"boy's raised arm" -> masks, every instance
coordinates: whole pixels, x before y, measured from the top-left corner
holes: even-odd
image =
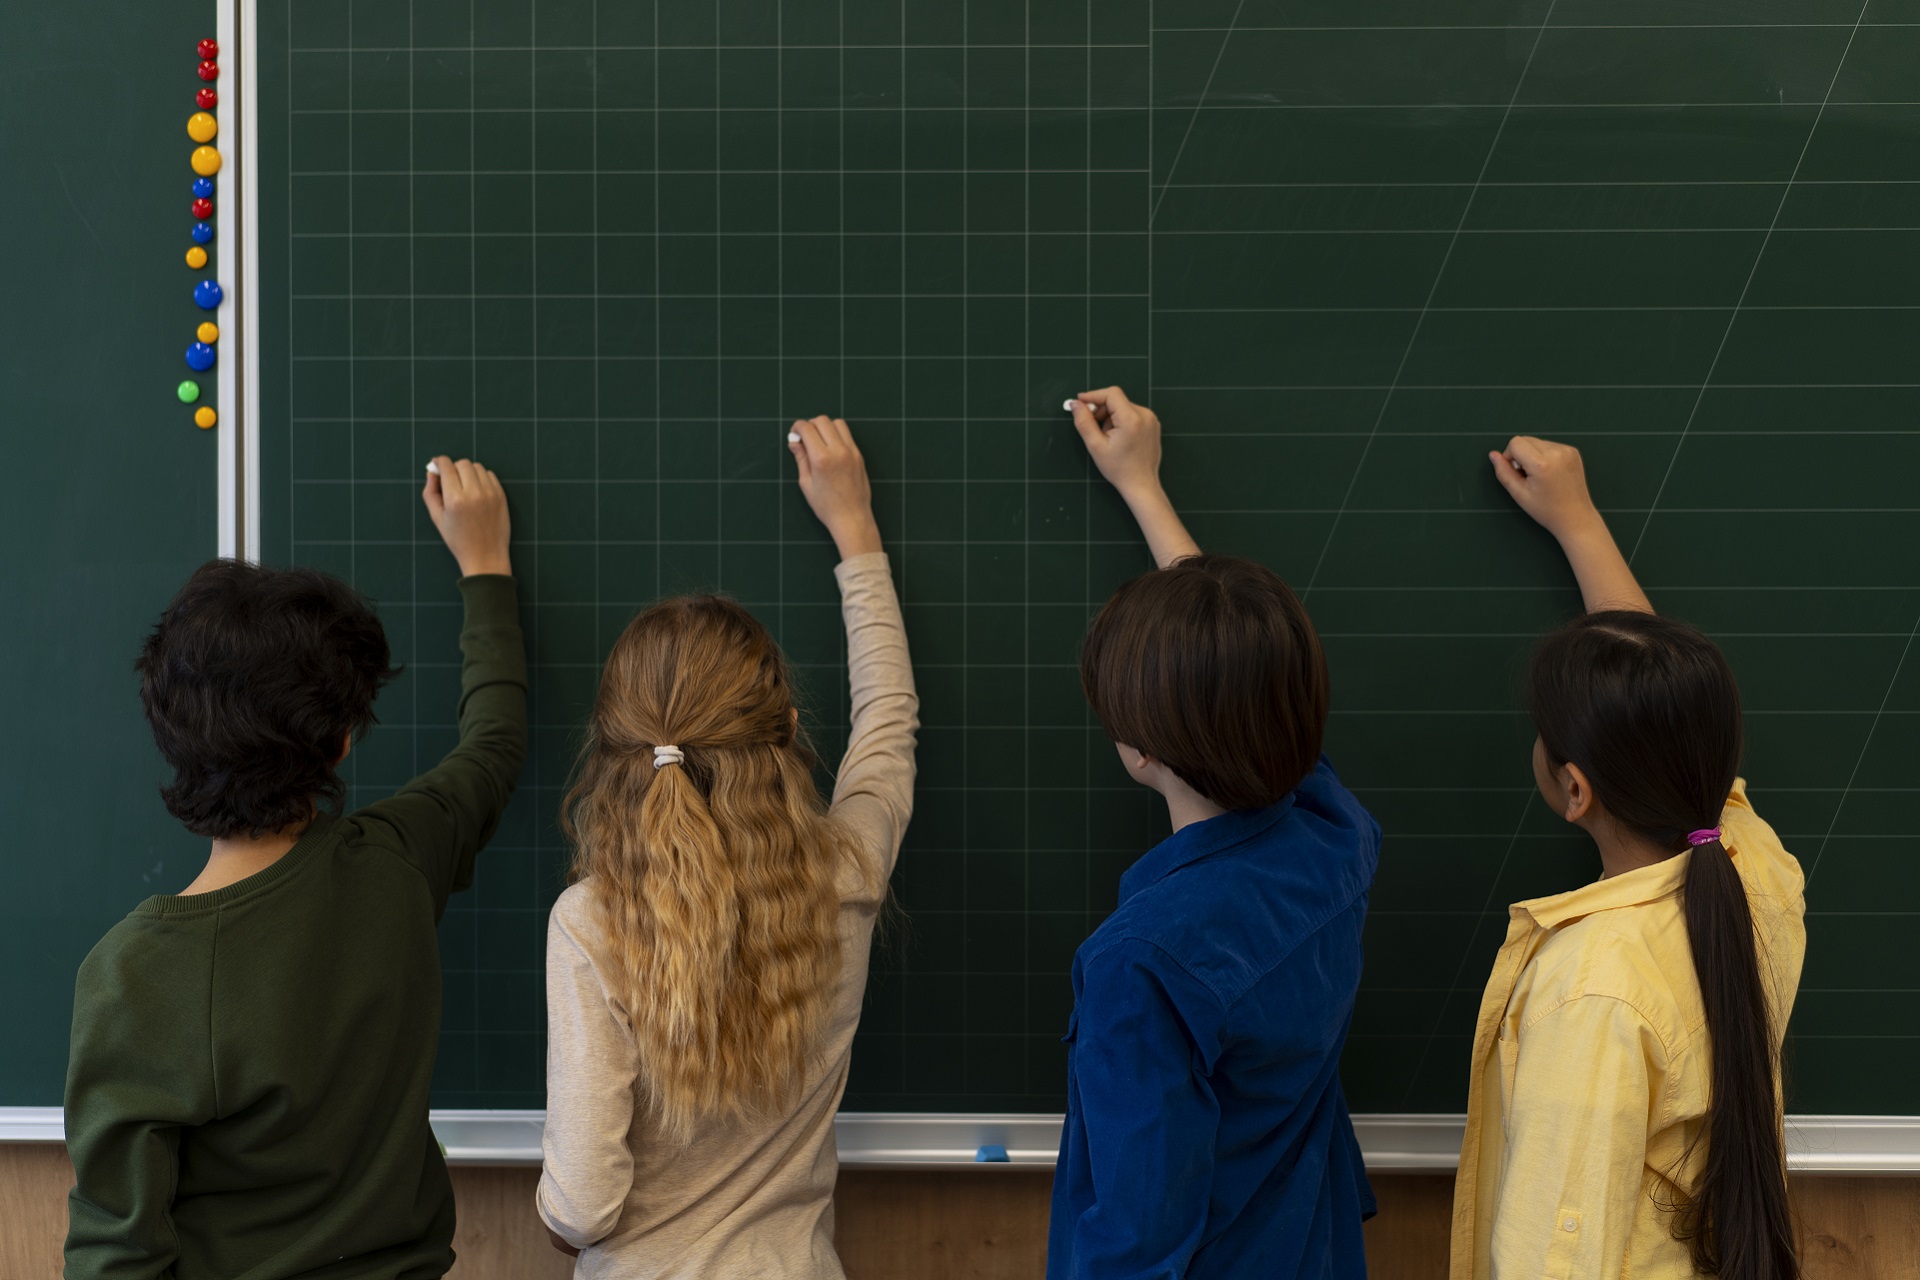
[[[1655,612],[1618,548],[1588,492],[1581,454],[1571,446],[1528,436],[1516,436],[1505,450],[1488,453],[1497,479],[1526,513],[1558,539],[1580,586],[1586,611],[1621,610]]]
[[[362,820],[388,822],[400,834],[400,850],[425,875],[442,909],[447,895],[470,884],[474,856],[492,836],[520,772],[526,749],[526,669],[509,549],[510,523],[504,490],[497,476],[477,463],[436,457],[421,497],[460,569],[466,622],[459,638],[463,654],[458,743],[439,765],[409,782],[399,793],[360,812]]]
[[[1200,554],[1200,549],[1185,527],[1164,490],[1158,473],[1162,454],[1160,421],[1150,409],[1132,403],[1118,386],[1084,392],[1069,402],[1074,424],[1097,468],[1126,502],[1138,522],[1157,565],[1163,568],[1182,558]]]

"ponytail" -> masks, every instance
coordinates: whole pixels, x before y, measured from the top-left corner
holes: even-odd
[[[1586,615],[1544,638],[1534,653],[1529,679],[1532,716],[1546,754],[1556,767],[1574,761],[1587,774],[1608,815],[1636,834],[1676,853],[1717,825],[1736,778],[1743,739],[1738,687],[1723,654],[1706,636],[1684,623],[1642,612],[1608,611]],[[1777,1089],[1781,1029],[1775,1026],[1747,892],[1724,844],[1716,837],[1693,847],[1683,889],[1685,917],[1711,1051],[1705,1161],[1695,1185],[1683,1188],[1672,1231],[1690,1247],[1694,1270],[1726,1280],[1799,1280],[1787,1197],[1781,1108]]]
[[[1777,1093],[1779,1039],[1773,1027],[1770,1000],[1763,984],[1751,911],[1744,885],[1722,842],[1715,840],[1693,848],[1683,891],[1687,928],[1711,1046],[1711,1085],[1704,1170],[1681,1212],[1676,1235],[1689,1244],[1695,1271],[1729,1280],[1791,1280],[1799,1274],[1787,1199],[1781,1116]]]
[[[587,884],[600,912],[611,995],[627,1019],[637,1052],[642,1100],[667,1137],[687,1142],[708,1119],[766,1116],[787,1104],[803,1087],[820,1049],[841,967],[839,878],[856,854],[851,835],[827,814],[813,779],[814,756],[798,734],[787,668],[769,633],[738,604],[715,596],[664,601],[633,620],[609,657],[580,764],[562,813],[562,829],[576,849],[569,882]]]

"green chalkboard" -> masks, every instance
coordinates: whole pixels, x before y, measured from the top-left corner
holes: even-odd
[[[208,1],[144,0],[142,4],[0,5],[0,44],[17,54],[0,87],[0,171],[8,176],[0,223],[10,288],[0,318],[6,493],[0,507],[0,598],[5,600],[4,678],[0,682],[0,1053],[0,1105],[56,1105],[61,1099],[74,972],[91,944],[141,896],[190,881],[205,851],[166,816],[156,792],[166,775],[140,714],[132,662],[145,631],[182,578],[216,550],[215,433],[198,431],[173,390],[190,373],[181,359],[201,315],[190,297],[197,274],[183,265],[192,223],[187,119],[194,109],[196,40],[213,34],[214,7]]]
[[[1753,794],[1812,874],[1811,946],[1792,1047],[1796,1111],[1920,1112],[1920,880],[1912,766],[1920,756],[1920,514],[1920,381],[1920,8],[1821,2],[1100,0],[1044,4],[1005,0],[264,0],[261,6],[264,515],[268,555],[346,572],[378,598],[409,673],[381,701],[382,726],[351,761],[358,796],[391,789],[449,744],[455,682],[453,573],[415,498],[430,453],[474,453],[510,478],[534,674],[535,751],[508,823],[442,931],[448,995],[437,1091],[441,1106],[541,1104],[543,924],[567,856],[553,821],[602,653],[632,611],[664,592],[718,586],[766,617],[804,672],[816,734],[830,753],[846,706],[829,548],[794,493],[780,434],[792,415],[835,411],[856,423],[905,600],[926,711],[919,809],[897,886],[908,919],[876,966],[847,1105],[860,1110],[1059,1110],[1070,954],[1112,904],[1118,873],[1160,834],[1150,795],[1129,787],[1079,700],[1073,658],[1091,610],[1145,559],[1125,513],[1089,471],[1058,404],[1084,385],[1124,383],[1168,422],[1168,483],[1205,546],[1264,558],[1303,591],[1328,643],[1337,696],[1328,749],[1387,830],[1346,1074],[1356,1111],[1461,1111],[1471,1016],[1511,900],[1574,886],[1595,871],[1589,851],[1533,799],[1516,679],[1529,639],[1578,607],[1558,552],[1494,486],[1483,453],[1518,430],[1559,436],[1587,450],[1595,491],[1658,604],[1721,638],[1747,690]]]

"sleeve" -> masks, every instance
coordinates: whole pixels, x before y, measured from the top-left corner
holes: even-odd
[[[1751,893],[1763,894],[1776,900],[1783,909],[1804,915],[1804,873],[1798,862],[1786,849],[1777,832],[1756,811],[1749,797],[1745,778],[1736,779],[1721,816],[1723,840]]]
[[[629,1143],[638,1060],[630,1029],[610,999],[581,935],[593,926],[584,890],[576,886],[562,895],[550,918],[547,955],[547,1109],[543,1140],[544,1167],[536,1195],[537,1210],[550,1229],[576,1248],[584,1249],[605,1238],[616,1227],[633,1182],[633,1157]]]
[[[860,831],[881,854],[880,880],[889,877],[912,812],[919,707],[901,611],[884,552],[852,557],[837,566],[847,632],[851,694],[851,735],[833,793],[833,811]]]
[[[1220,1110],[1208,1069],[1219,1057],[1218,1035],[1224,1011],[1212,993],[1154,947],[1122,944],[1089,961],[1084,970],[1069,1068],[1082,1111],[1093,1199],[1071,1227],[1069,1276],[1076,1280],[1143,1280],[1182,1276],[1205,1230]]]
[[[402,855],[426,877],[434,897],[436,917],[444,910],[448,896],[471,885],[475,855],[492,837],[519,775],[526,751],[527,725],[524,643],[517,617],[515,580],[498,574],[461,579],[466,621],[459,640],[463,652],[462,689],[458,708],[459,742],[437,766],[406,784],[397,794],[356,813],[362,824],[387,826]]]
[[[1626,1249],[1642,1192],[1655,1066],[1665,1062],[1666,1052],[1648,1022],[1626,1002],[1600,994],[1570,1000],[1519,1032],[1507,1147],[1490,1243],[1492,1280],[1543,1280],[1623,1274]]]
[[[173,970],[162,976],[145,966],[96,952],[82,967],[78,981],[64,1101],[67,1146],[75,1170],[63,1273],[71,1280],[172,1280],[179,1249],[172,1218],[182,1134],[212,1119],[215,1111],[210,1047],[203,1034],[209,1023],[210,986],[203,967],[196,978]]]

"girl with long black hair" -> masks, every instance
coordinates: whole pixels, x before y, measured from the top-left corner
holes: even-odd
[[[1603,871],[1595,884],[1516,904],[1480,1009],[1453,1223],[1452,1280],[1513,1277],[1656,1278],[1716,1275],[1726,1280],[1795,1280],[1799,1276],[1785,1186],[1779,1053],[1805,953],[1803,875],[1772,829],[1754,813],[1739,777],[1743,722],[1735,677],[1720,650],[1694,627],[1655,614],[1589,498],[1577,450],[1522,436],[1489,457],[1503,486],[1566,550],[1589,612],[1541,640],[1528,673],[1535,779],[1548,806],[1593,838]]]

